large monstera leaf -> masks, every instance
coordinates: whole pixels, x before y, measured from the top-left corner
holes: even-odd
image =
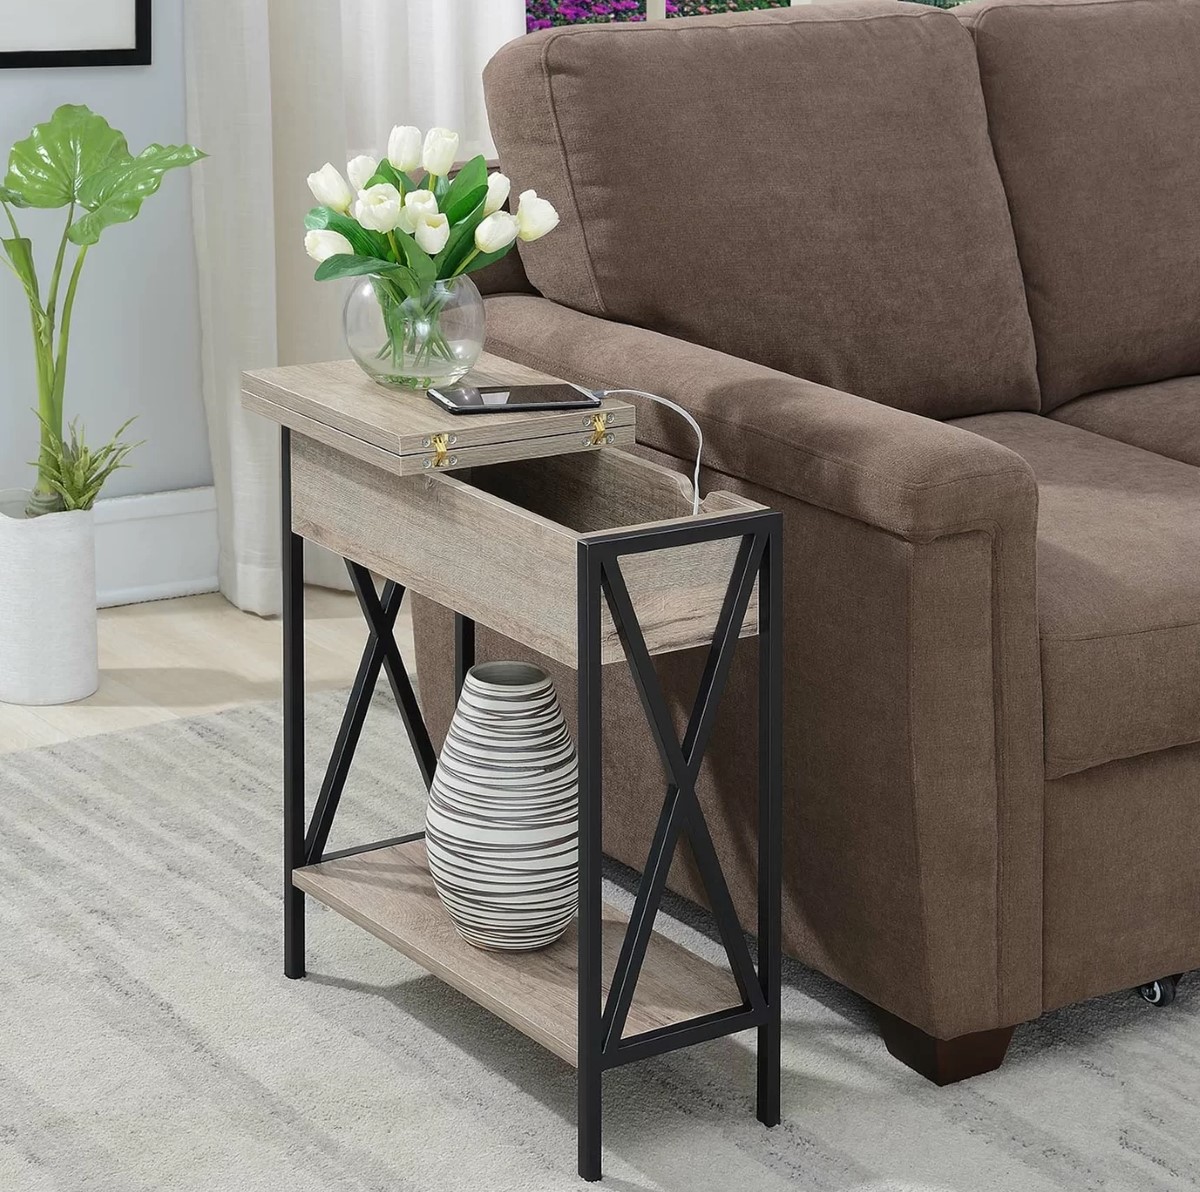
[[[193,147],[151,145],[135,158],[130,154],[125,137],[84,105],[64,105],[56,110],[50,121],[35,127],[30,136],[12,147],[8,172],[0,189],[0,200],[15,206],[57,208],[73,203],[85,210],[68,231],[70,240],[81,247],[96,243],[105,227],[134,219],[144,200],[157,191],[167,170],[192,164],[205,155]]]
[[[131,220],[137,215],[144,200],[158,190],[165,172],[171,169],[190,165],[205,155],[190,145],[164,146],[154,144],[137,156],[113,161],[84,179],[79,189],[78,201],[88,212],[72,225],[69,234],[70,241],[82,246],[96,243],[103,229],[114,224]]]
[[[112,163],[130,157],[125,137],[84,105],[63,105],[55,111],[49,122],[35,126],[29,137],[15,144],[10,153],[8,170],[3,189],[15,198],[5,198],[15,205],[58,209],[80,199],[80,192],[86,180]]]

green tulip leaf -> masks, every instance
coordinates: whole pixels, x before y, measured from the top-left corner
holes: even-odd
[[[488,192],[486,184],[463,194],[452,200],[451,196],[447,194],[447,206],[443,209],[452,226],[465,218],[477,207],[485,201]]]
[[[25,290],[32,309],[37,313],[41,308],[38,281],[32,251],[31,239],[21,237],[0,240],[9,261]]]
[[[386,158],[379,162],[375,172],[368,181],[367,188],[380,184],[389,184],[401,191],[405,190],[403,177]],[[412,190],[411,185],[407,189]]]
[[[399,280],[403,283],[407,282],[416,283],[416,279],[411,270],[394,262],[377,258],[346,254],[337,254],[320,263],[314,274],[315,280],[319,281],[367,275],[378,275]]]
[[[191,145],[164,146],[152,144],[136,157],[113,161],[83,179],[78,192],[78,202],[88,210],[69,230],[69,239],[80,246],[95,244],[105,228],[135,218],[144,200],[159,189],[164,174],[171,169],[188,166],[206,155]]]
[[[400,252],[405,258],[404,262],[414,275],[421,290],[425,291],[432,285],[437,276],[437,271],[433,260],[417,243],[413,237],[399,229],[395,229],[392,233]]]
[[[85,181],[109,165],[131,158],[124,135],[114,129],[102,118],[83,105],[63,105],[55,111],[50,121],[36,126],[28,138],[16,143],[10,152],[8,172],[4,184],[5,191],[20,198],[4,200],[23,206],[58,208],[78,200]]]
[[[484,158],[480,155],[467,162],[457,173],[439,203],[439,209],[446,214],[451,224],[462,218],[472,211],[483,196],[478,193],[481,187],[485,195],[487,184],[487,168]]]
[[[458,267],[474,247],[474,233],[479,224],[483,220],[487,186],[472,210],[461,220],[453,224],[447,243],[434,260],[437,276],[443,279],[453,276]]]
[[[317,207],[309,211],[305,219],[305,228],[312,230],[331,230],[347,237],[358,256],[386,259],[391,249],[384,234],[365,228],[352,218],[327,207]]]

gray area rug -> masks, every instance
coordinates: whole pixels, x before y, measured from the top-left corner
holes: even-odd
[[[271,704],[0,757],[0,1188],[7,1192],[375,1192],[551,1192],[582,1187],[574,1175],[574,1080],[567,1066],[339,916],[314,905],[310,918],[309,980],[291,983],[281,976],[279,909],[279,710]],[[939,1091],[886,1055],[858,998],[791,963],[785,968],[783,1125],[767,1132],[753,1120],[753,1037],[725,1039],[606,1076],[605,1186],[617,1189],[886,1192],[1039,1192],[1044,1189],[1167,1190],[1200,1188],[1200,975],[1184,982],[1175,1006],[1158,1012],[1126,993],[1058,1012],[1021,1029],[1002,1071]],[[373,709],[331,848],[420,826],[421,789],[393,710]],[[717,958],[703,917],[674,902],[669,933]],[[326,694],[309,701],[314,749],[331,739],[342,700]]]

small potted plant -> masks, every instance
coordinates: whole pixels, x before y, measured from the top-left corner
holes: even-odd
[[[318,263],[315,279],[358,278],[347,299],[344,319],[348,348],[363,369],[380,384],[416,389],[451,383],[464,376],[481,354],[484,337],[483,299],[468,275],[504,257],[518,240],[535,241],[557,226],[559,216],[552,205],[530,189],[521,194],[515,215],[504,209],[510,193],[510,179],[499,173],[488,174],[484,158],[478,155],[454,170],[460,135],[450,130],[434,127],[424,136],[413,126],[395,126],[389,137],[386,156],[379,160],[365,154],[349,161],[345,178],[330,162],[307,178],[319,206],[307,213],[305,248]]]
[[[135,157],[130,153],[124,136],[85,106],[64,105],[10,150],[7,173],[0,187],[0,260],[24,291],[30,312],[37,394],[31,428],[40,424],[34,490],[0,492],[0,701],[27,704],[64,703],[90,695],[98,686],[93,505],[103,485],[135,445],[121,441],[127,422],[104,447],[90,449],[76,420],[64,428],[64,407],[71,322],[83,263],[106,227],[133,219],[169,169],[189,165],[204,155],[192,146],[151,145]],[[16,211],[22,208],[67,208],[65,223],[45,285],[36,268],[32,242],[19,229]]]

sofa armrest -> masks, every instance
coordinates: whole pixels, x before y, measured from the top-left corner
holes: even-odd
[[[1030,468],[1016,453],[965,430],[887,407],[660,334],[583,315],[538,297],[504,296],[488,300],[488,346],[501,355],[584,384],[649,390],[683,404],[704,427],[707,483],[774,506],[784,518],[786,871],[785,940],[790,951],[936,1038],[946,1039],[1031,1019],[1041,1010],[1043,768],[1036,592],[1037,487]],[[755,764],[733,719],[725,737],[715,738],[700,794],[729,859],[753,856],[753,806],[746,803],[743,775]],[[653,753],[635,753],[606,778],[606,846],[628,864],[640,864],[656,798]],[[638,408],[638,442],[680,461],[694,455],[691,430],[671,412],[646,402]],[[638,701],[616,688],[605,698],[606,722],[621,740],[634,740],[637,726],[619,720]],[[734,892],[745,926],[754,924],[752,867],[737,863]],[[434,694],[438,677],[425,666],[421,692]],[[752,674],[740,672],[743,698],[752,699]],[[677,678],[671,691],[690,701],[688,681]],[[673,876],[675,887],[696,897],[700,891]]]
[[[672,337],[584,314],[535,296],[505,295],[487,300],[488,350],[578,383],[614,388],[625,385],[669,397],[693,413],[705,432],[704,464],[717,471],[840,513],[913,540],[929,539],[988,521],[1015,521],[1027,526],[1036,521],[1037,486],[1028,464],[1011,450],[965,430],[902,411]],[[638,441],[685,460],[695,454],[690,431],[683,421],[654,403],[638,401]]]

